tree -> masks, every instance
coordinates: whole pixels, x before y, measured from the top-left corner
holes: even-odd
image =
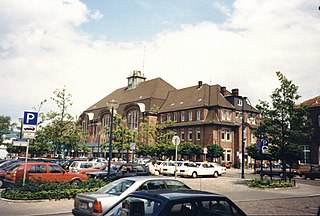
[[[9,132],[12,128],[13,125],[11,123],[11,118],[8,116],[2,116],[4,115],[0,116],[0,141],[1,141],[0,143],[1,145],[4,140],[4,136],[2,135],[6,135],[10,133]]]
[[[178,145],[179,151],[179,153],[183,156],[188,156],[188,160],[191,160],[192,158],[192,156],[196,155],[200,155],[201,149],[201,147],[197,145],[190,142],[186,142],[182,143],[179,147]]]
[[[207,144],[208,154],[207,152],[208,158],[209,156],[212,160],[213,159],[219,158],[223,156],[223,149],[220,145],[214,144],[209,144],[208,146]]]
[[[273,154],[280,159],[283,165],[283,171],[285,174],[285,164],[288,162],[295,163],[299,160],[302,153],[300,149],[295,149],[296,146],[305,144],[309,142],[313,132],[310,119],[308,117],[307,106],[296,106],[296,101],[301,97],[298,94],[298,86],[295,85],[290,81],[280,72],[275,72],[281,84],[280,87],[275,89],[271,95],[272,105],[264,101],[260,101],[260,104],[256,106],[262,116],[261,123],[257,131],[261,132],[262,137],[267,138],[271,144],[277,146],[277,151]]]
[[[53,92],[54,96],[49,98],[56,103],[59,111],[51,111],[43,115],[43,119],[39,126],[39,130],[37,133],[36,139],[34,145],[31,145],[30,148],[38,151],[47,152],[54,149],[56,153],[60,154],[64,154],[65,149],[67,151],[76,150],[81,139],[81,130],[80,126],[76,123],[77,119],[68,113],[68,108],[72,105],[71,98],[71,94],[67,93],[65,86],[62,90],[57,89],[57,90]]]

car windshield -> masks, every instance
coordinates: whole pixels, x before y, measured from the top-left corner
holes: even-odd
[[[133,184],[135,183],[135,181],[123,179],[119,179],[99,189],[96,193],[103,194],[110,194],[119,196],[120,195],[126,190]]]
[[[22,165],[19,163],[15,164],[11,165],[13,166],[8,167],[8,169],[6,170],[11,171],[15,171]]]

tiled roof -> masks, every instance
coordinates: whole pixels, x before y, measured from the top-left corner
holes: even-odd
[[[200,107],[217,106],[227,108],[234,109],[234,106],[227,101],[224,96],[220,93],[220,89],[221,89],[220,85],[213,85],[211,86],[207,84],[203,84],[200,88],[197,84],[197,86],[188,87],[183,89],[175,90],[170,91],[167,98],[165,102],[161,107],[159,111],[160,113],[173,111],[178,110],[190,109]]]
[[[128,90],[127,87],[120,88],[116,90],[99,101],[95,104],[89,107],[85,112],[103,108],[106,107],[107,102],[114,100],[119,102],[119,104],[125,104],[127,103],[140,101],[152,98],[154,99],[158,99],[165,100],[169,91],[174,90],[175,90],[175,88],[160,78],[156,78],[151,80],[145,81],[139,84],[136,88]]]
[[[311,107],[320,107],[320,96],[318,96],[316,97],[303,102],[301,103],[304,104],[309,105]]]

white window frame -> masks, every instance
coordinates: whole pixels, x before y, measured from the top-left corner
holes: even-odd
[[[231,142],[232,140],[232,131],[230,129],[224,128],[221,130],[221,140],[224,141]]]
[[[197,128],[196,133],[196,139],[199,140],[201,139],[201,132],[200,128]]]
[[[188,111],[188,121],[192,121],[192,111]]]
[[[185,132],[183,131],[181,131],[181,140],[184,141],[185,139]]]
[[[133,109],[129,111],[128,110],[127,117],[128,128],[132,130],[137,130],[139,125],[139,111],[135,109]]]
[[[192,129],[190,127],[188,130],[188,139],[189,141],[192,140],[193,136],[192,138],[193,133],[192,135]]]
[[[196,113],[196,120],[201,120],[201,114],[200,110],[197,110]]]
[[[177,114],[175,113],[173,113],[173,121],[176,122],[177,122]]]
[[[171,121],[171,114],[169,112],[167,115],[167,121]]]
[[[185,112],[183,111],[181,111],[181,122],[184,122],[185,120]]]

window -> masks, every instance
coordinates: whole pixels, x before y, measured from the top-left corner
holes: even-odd
[[[88,129],[88,124],[87,120],[83,120],[82,123],[82,130],[86,132]]]
[[[201,118],[200,114],[200,110],[197,110],[196,113],[196,120],[200,120]]]
[[[231,141],[231,131],[228,129],[222,129],[221,136],[221,140],[224,141]]]
[[[201,133],[200,135],[200,130],[201,129],[197,128],[196,135],[196,139],[199,140],[200,140],[201,136],[200,137]]]
[[[34,165],[30,168],[29,173],[46,173],[46,165]]]
[[[188,129],[188,140],[192,140],[192,129]]]
[[[138,110],[130,110],[128,113],[127,117],[128,123],[128,128],[132,130],[134,129],[138,129],[138,127],[139,115]],[[162,114],[161,117],[162,119]]]
[[[53,165],[49,165],[49,172],[52,173],[64,173],[64,172],[59,166]]]
[[[320,115],[318,115],[318,125],[320,128]]]
[[[223,156],[222,160],[225,162],[230,162],[231,160],[231,154],[232,156],[231,152],[232,153],[231,149],[224,149]]]
[[[309,162],[310,164],[310,146],[308,145],[304,145],[302,146],[303,150],[303,159],[302,163],[308,164]]]
[[[185,135],[184,131],[181,131],[181,140],[183,141],[185,139]]]
[[[188,121],[192,121],[192,111],[189,111],[188,114]]]
[[[102,128],[109,127],[110,125],[111,120],[111,116],[108,114],[106,115],[104,115],[102,119]]]
[[[173,121],[176,122],[177,122],[177,114],[175,112],[173,115]]]
[[[243,107],[242,106],[243,102],[242,104],[242,99],[238,99],[238,106],[239,106]]]
[[[232,121],[231,120],[232,112],[229,110],[222,110],[222,120]]]
[[[183,111],[181,111],[181,120],[182,122],[185,121],[185,112]]]
[[[169,112],[167,115],[167,121],[171,121],[171,114]]]
[[[242,112],[236,111],[235,114],[236,121],[240,121],[242,118]]]

